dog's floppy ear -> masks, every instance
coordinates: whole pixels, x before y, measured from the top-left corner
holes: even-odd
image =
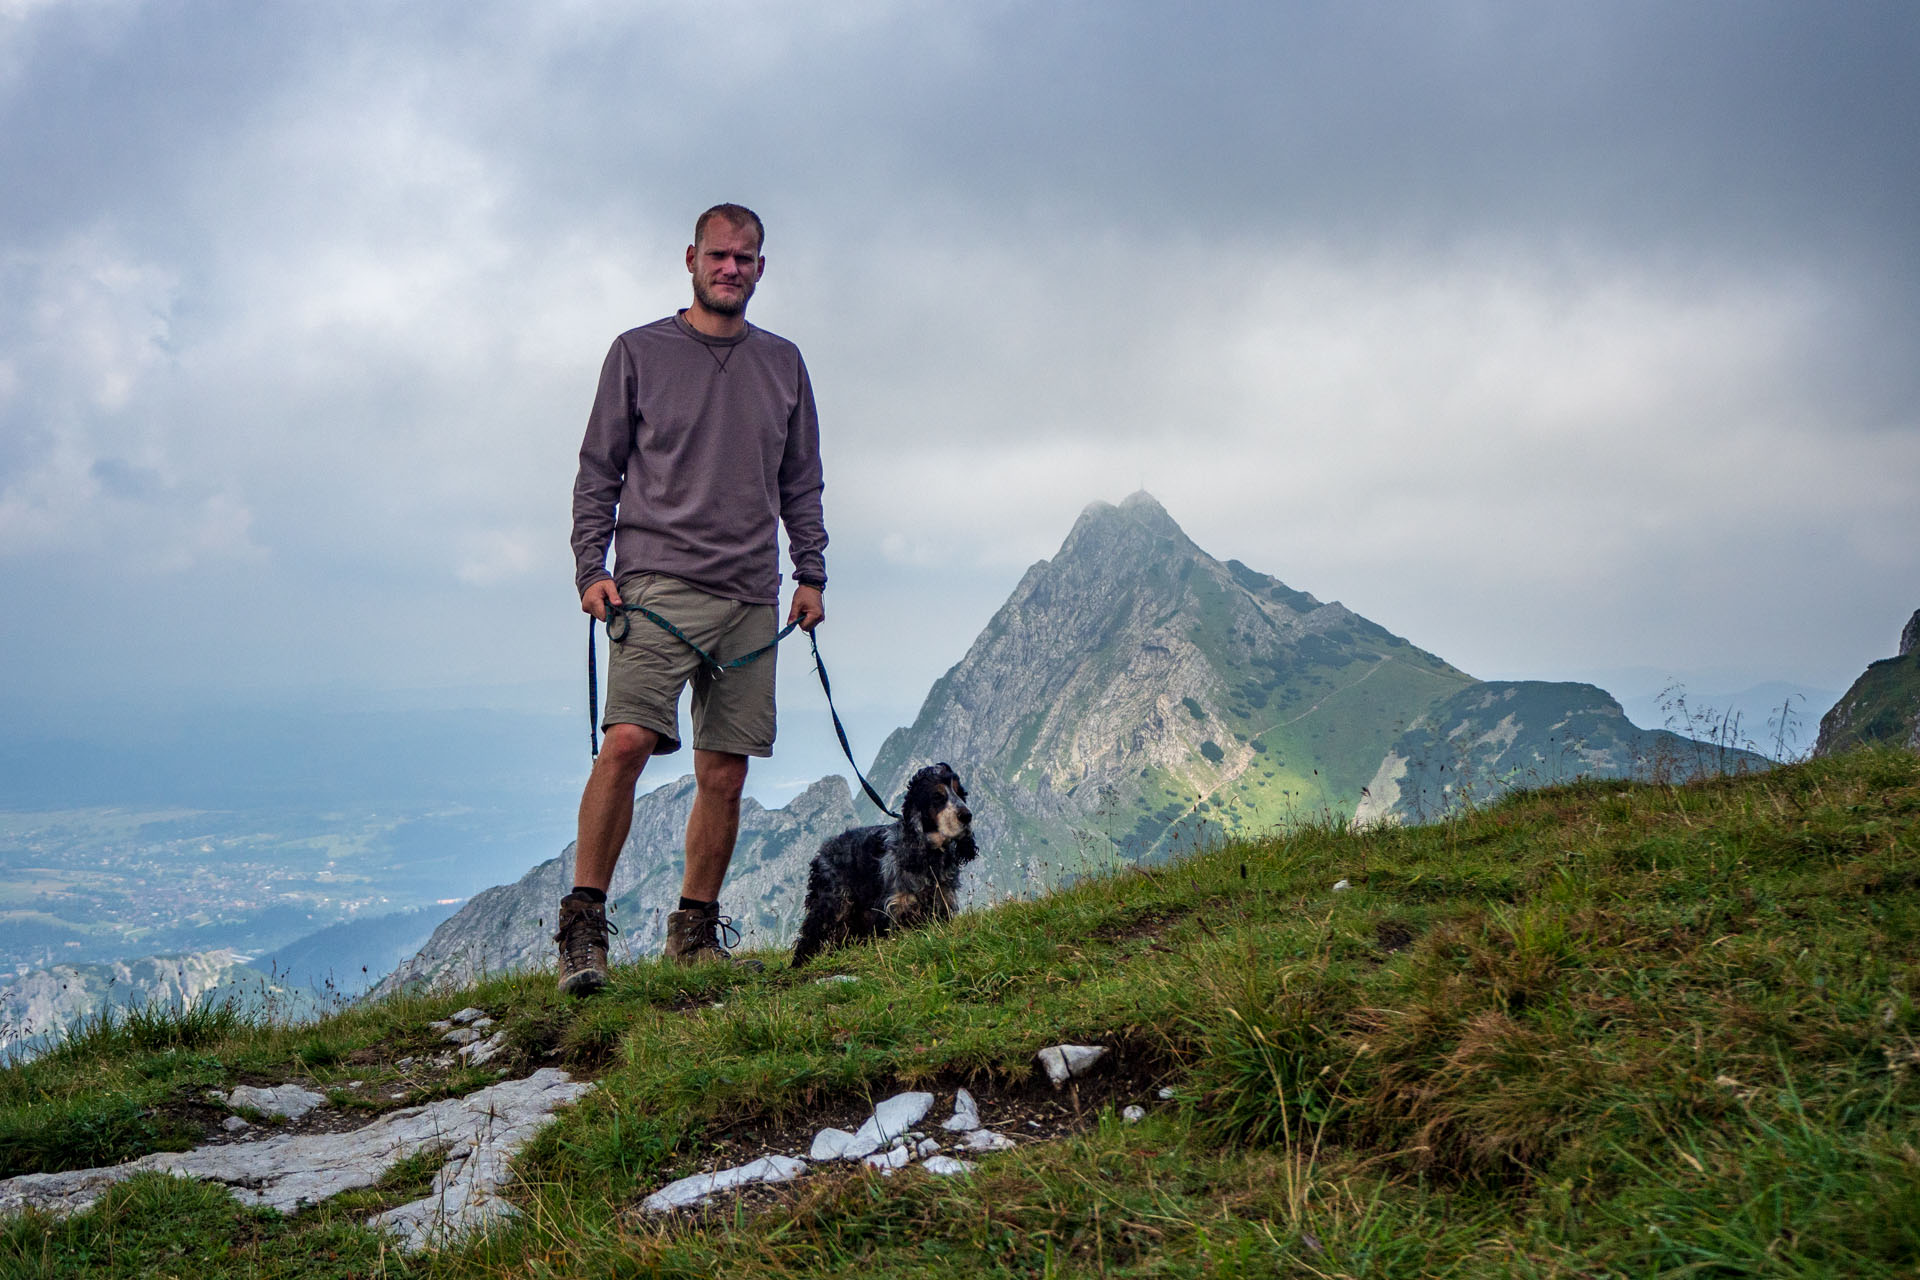
[[[932,796],[938,779],[938,769],[943,766],[930,766],[916,772],[909,781],[901,806],[901,820],[913,831],[924,834],[927,828]]]

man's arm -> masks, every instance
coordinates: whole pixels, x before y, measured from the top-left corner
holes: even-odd
[[[796,587],[788,618],[809,632],[826,617],[821,593],[826,585],[824,551],[828,541],[822,511],[823,484],[816,408],[809,374],[802,359],[799,368],[799,395],[790,416],[779,478],[782,522],[785,526]]]
[[[605,591],[594,591],[596,601],[610,590],[613,603],[618,603],[617,590],[613,590],[605,561],[615,528],[617,505],[632,450],[633,436],[634,371],[624,342],[616,339],[604,362],[581,449],[573,496],[572,548],[576,559],[576,588],[582,594],[582,609],[604,619],[604,603],[596,610],[587,597],[599,582],[609,584]]]

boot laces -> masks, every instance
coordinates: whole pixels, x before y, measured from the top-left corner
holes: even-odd
[[[591,950],[597,934],[602,938],[617,935],[620,929],[613,922],[602,917],[598,929],[592,917],[583,911],[575,915],[564,924],[556,938],[563,948],[568,966],[574,969],[584,968],[591,964]]]

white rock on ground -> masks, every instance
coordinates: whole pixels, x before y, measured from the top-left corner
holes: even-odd
[[[1130,1105],[1123,1110],[1122,1118],[1125,1123],[1132,1124],[1138,1123],[1144,1119],[1146,1114],[1144,1108],[1137,1105]]]
[[[485,1033],[472,1027],[457,1027],[446,1032],[442,1038],[447,1042],[463,1046],[469,1045],[483,1038]]]
[[[270,1088],[241,1085],[222,1097],[228,1107],[252,1109],[265,1115],[297,1120],[315,1108],[325,1104],[324,1096],[292,1082]]]
[[[648,1196],[642,1203],[644,1210],[662,1212],[698,1205],[718,1192],[756,1183],[780,1183],[798,1177],[805,1169],[805,1162],[793,1157],[770,1155],[741,1166],[681,1179]]]
[[[886,1151],[870,1155],[864,1158],[862,1162],[866,1167],[881,1170],[892,1170],[903,1168],[913,1160],[915,1154],[912,1149],[904,1146],[897,1146]]]
[[[872,1138],[877,1146],[904,1135],[923,1119],[933,1105],[933,1094],[924,1092],[907,1092],[889,1098],[876,1105],[873,1113],[855,1134],[855,1138]]]
[[[450,1148],[449,1162],[436,1178],[432,1194],[369,1220],[400,1234],[407,1248],[435,1245],[457,1238],[511,1209],[496,1193],[507,1179],[510,1157],[547,1123],[553,1109],[571,1103],[594,1086],[575,1082],[561,1069],[546,1068],[525,1079],[500,1083],[459,1098],[387,1113],[357,1131],[333,1134],[278,1134],[258,1141],[151,1154],[116,1166],[49,1174],[28,1174],[0,1181],[0,1213],[13,1214],[30,1207],[61,1216],[86,1210],[112,1185],[141,1173],[156,1172],[225,1183],[240,1203],[291,1213],[347,1190],[372,1185],[395,1163],[428,1148]]]
[[[857,982],[858,978],[854,975],[844,974],[838,974],[814,979],[814,985],[823,985],[840,984]]]
[[[1086,1075],[1108,1051],[1104,1046],[1055,1045],[1041,1050],[1036,1055],[1053,1084],[1057,1087],[1073,1077]]]
[[[1012,1140],[1001,1134],[990,1130],[980,1129],[964,1134],[958,1144],[959,1149],[978,1152],[984,1152],[1008,1150],[1017,1146]]]
[[[940,1149],[939,1142],[929,1137],[919,1141],[915,1148],[916,1154],[921,1157],[926,1157],[938,1153]]]
[[[938,1176],[951,1176],[969,1172],[975,1167],[972,1163],[943,1155],[936,1155],[924,1161],[921,1167],[931,1174]]]
[[[828,1127],[815,1134],[808,1157],[815,1162],[841,1159],[855,1159],[862,1158],[880,1147],[878,1138],[858,1138],[852,1133],[836,1128]]]
[[[467,1007],[451,1015],[448,1021],[452,1023],[464,1025],[485,1017],[484,1011],[476,1007]]]
[[[458,1056],[465,1059],[469,1065],[478,1066],[488,1061],[505,1048],[506,1040],[506,1032],[500,1031],[483,1041],[478,1041],[466,1045],[456,1051]]]
[[[1333,891],[1345,891],[1350,889],[1351,885],[1348,880],[1343,878],[1335,883],[1332,887]]]
[[[229,1132],[239,1132],[250,1127],[249,1122],[238,1115],[229,1115],[222,1123],[225,1130]]]
[[[977,1102],[968,1090],[961,1088],[956,1091],[953,1115],[943,1123],[943,1129],[952,1132],[963,1132],[981,1128],[981,1121]]]
[[[933,1094],[921,1092],[908,1092],[891,1097],[877,1104],[873,1112],[857,1131],[851,1134],[836,1128],[824,1128],[815,1135],[808,1157],[815,1161],[839,1159],[862,1159],[899,1138],[905,1137],[925,1116],[932,1106]]]

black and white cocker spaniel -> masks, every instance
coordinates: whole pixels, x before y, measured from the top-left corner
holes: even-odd
[[[848,830],[824,842],[811,864],[803,920],[795,945],[792,964],[798,968],[822,950],[952,915],[956,901],[961,868],[977,856],[966,790],[949,764],[939,763],[919,770],[908,783],[897,822]]]

